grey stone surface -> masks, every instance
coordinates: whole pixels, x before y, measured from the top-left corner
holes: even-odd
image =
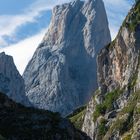
[[[86,132],[88,136],[90,136],[91,139],[95,138],[94,139],[96,140],[97,136],[97,131],[98,123],[97,122],[93,122],[93,114],[95,110],[96,104],[97,103],[93,101],[95,100],[91,100],[88,104],[86,111],[86,113],[83,124],[82,129],[82,131]]]
[[[136,39],[137,38],[134,32],[130,32],[128,28],[124,27],[122,27],[122,28],[114,42],[109,46],[108,46],[103,49],[102,50],[98,57],[98,75],[99,85],[104,93],[109,92],[113,90],[118,87],[120,87],[122,88],[126,86],[130,83],[131,79],[133,79],[133,75],[136,73],[138,64],[139,51],[137,50]]]
[[[19,73],[15,65],[12,57],[7,55],[3,52],[1,53],[0,54],[0,92],[3,92],[4,93],[17,102],[19,102],[26,105],[30,105],[29,104],[28,98],[25,95],[25,88],[24,81],[22,77]]]
[[[108,27],[108,23],[106,14],[104,6],[102,0],[89,0],[85,2],[78,0],[75,1],[67,4],[57,6],[53,9],[51,22],[47,32],[43,40],[35,52],[31,60],[25,70],[23,77],[25,81],[26,89],[26,94],[31,102],[35,107],[49,110],[59,112],[63,115],[68,114],[79,106],[84,104],[88,102],[92,92],[97,87],[96,66],[96,57],[99,50],[110,42],[110,33]]]

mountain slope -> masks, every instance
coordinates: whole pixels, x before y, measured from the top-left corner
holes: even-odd
[[[76,108],[84,104],[88,101],[91,96],[92,90],[97,88],[96,59],[97,54],[102,47],[106,45],[110,42],[110,33],[108,27],[108,23],[104,6],[102,0],[89,0],[85,2],[78,0],[74,0],[76,1],[58,6],[56,6],[53,10],[51,23],[45,36],[42,42],[37,49],[31,60],[25,70],[23,76],[25,81],[26,89],[26,93],[30,101],[35,107],[49,110],[59,112],[63,115],[66,115],[70,113]]]
[[[103,49],[98,56],[98,70],[99,90],[95,94],[93,98],[90,102],[87,108],[84,121],[82,130],[86,132],[93,140],[140,140],[140,134],[139,132],[140,128],[140,111],[139,113],[140,105],[140,46],[140,2],[138,1],[135,6],[131,9],[122,26],[115,40]]]
[[[0,53],[0,92],[2,92],[9,96],[11,98],[15,101],[26,105],[30,105],[28,98],[25,95],[25,87],[23,78],[22,78],[17,69],[15,65],[12,57],[7,55],[3,52],[4,53]]]
[[[5,95],[1,93],[0,94],[0,134],[4,137],[0,137],[0,139],[15,140],[90,140],[90,138],[85,134],[74,128],[74,127],[67,119],[61,118],[59,114],[57,113],[53,113],[49,111],[40,110],[32,108],[28,108],[14,102]]]

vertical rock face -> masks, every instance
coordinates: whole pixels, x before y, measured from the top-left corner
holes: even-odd
[[[91,96],[91,92],[97,87],[96,74],[96,58],[97,54],[102,47],[106,45],[110,42],[110,33],[108,27],[108,23],[104,6],[102,0],[89,0],[85,2],[78,0],[67,4],[56,6],[53,10],[51,23],[45,36],[42,42],[37,49],[31,60],[25,70],[23,75],[25,82],[26,88],[26,92],[29,99],[36,107],[53,111],[57,111],[64,115],[68,114],[72,111],[77,107],[87,102]]]
[[[140,60],[140,27],[139,23],[140,9],[140,4],[138,1],[132,9],[131,9],[122,26],[115,40],[110,44],[103,49],[102,50],[98,56],[98,62],[97,60],[98,66],[98,79],[99,85],[101,88],[103,92],[107,92],[111,91],[115,88],[119,87],[122,88],[129,85],[129,83],[130,85],[132,80],[136,80],[138,76]]]
[[[115,40],[103,49],[101,51],[98,56],[98,76],[100,92],[96,94],[88,106],[87,111],[83,125],[83,130],[94,140],[117,140],[124,139],[139,140],[140,136],[138,130],[140,130],[140,110],[139,112],[140,106],[140,77],[139,79],[140,73],[140,21],[140,2],[138,1],[135,6],[131,9],[122,26]],[[93,132],[97,132],[95,136]],[[89,111],[89,107],[91,111]]]
[[[86,114],[84,120],[83,127],[82,125],[82,130],[88,134],[92,139],[93,137],[96,138],[96,132],[97,134],[95,127],[95,125],[97,124],[93,123],[93,119],[94,107],[97,105],[95,105],[93,100],[91,100],[88,105],[86,110]]]
[[[119,87],[123,88],[123,87],[128,85],[133,77],[134,73],[135,74],[138,67],[139,48],[139,44],[137,44],[136,40],[140,37],[140,33],[137,38],[136,34],[139,32],[139,30],[137,33],[131,32],[130,32],[128,28],[124,27],[122,27],[122,28],[116,39],[115,38],[114,42],[102,50],[98,57],[98,71],[99,79],[98,77],[100,87],[104,91],[102,92],[107,92],[111,91],[115,88]]]
[[[27,97],[25,95],[25,87],[23,78],[22,78],[17,69],[13,61],[13,58],[12,57],[7,55],[3,52],[4,53],[0,53],[0,92],[2,92],[6,94],[11,98],[17,102],[19,102],[23,104],[29,104],[28,101]]]

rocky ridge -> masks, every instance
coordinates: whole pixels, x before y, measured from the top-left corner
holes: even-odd
[[[91,96],[92,91],[97,88],[97,81],[96,58],[97,54],[103,46],[107,45],[110,41],[110,33],[108,27],[108,23],[104,5],[102,0],[89,0],[85,2],[80,0],[76,0],[70,3],[57,6],[53,9],[51,22],[47,32],[43,40],[37,49],[28,65],[27,66],[23,75],[25,82],[26,90],[26,94],[33,105],[38,108],[51,110],[52,111],[59,112],[64,116],[72,112],[76,108],[88,102]]]
[[[130,11],[123,24],[115,40],[103,49],[98,56],[98,72],[99,90],[97,90],[94,96],[89,104],[85,113],[85,118],[83,123],[82,130],[88,134],[93,140],[139,140],[140,138],[139,129],[140,131],[140,120],[139,122],[140,114],[140,81],[139,75],[140,71],[140,29],[140,2],[138,1],[135,5]]]
[[[12,99],[17,102],[21,103],[25,105],[30,105],[28,98],[25,95],[25,88],[24,81],[22,77],[19,73],[15,65],[12,57],[7,55],[3,52],[1,53],[0,54],[0,92],[2,92],[9,96]]]
[[[47,111],[26,107],[23,106],[23,105],[16,103],[10,99],[4,94],[0,93],[0,139],[3,140],[90,140],[90,138],[84,133],[74,128],[74,127],[67,119],[61,118],[59,113],[53,113],[49,111]]]
[[[89,103],[86,110],[81,116],[79,115],[74,124],[81,118],[84,117],[84,124],[82,119],[80,123],[83,131],[84,131],[94,140],[136,140],[140,139],[139,131],[140,127],[139,122],[140,115],[139,108],[140,97],[139,82],[140,84],[139,77],[139,36],[140,38],[139,30],[140,4],[139,2],[131,9],[122,26],[115,40],[103,49],[98,56],[98,69],[99,89],[95,92],[93,97]],[[84,111],[82,109],[81,112],[77,112],[80,114]]]

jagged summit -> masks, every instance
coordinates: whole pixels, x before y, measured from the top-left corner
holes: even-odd
[[[27,97],[25,95],[25,88],[24,81],[18,71],[14,63],[12,56],[6,55],[5,52],[1,52],[3,53],[0,53],[0,92],[4,92],[6,94],[11,98],[17,102],[23,103],[24,104],[29,105],[29,103]]]
[[[63,5],[57,6],[53,9],[51,22],[47,32],[44,37],[43,40],[37,49],[28,65],[25,70],[23,76],[25,81],[26,89],[26,94],[35,107],[60,112],[63,116],[69,113],[79,106],[84,104],[88,101],[91,96],[92,91],[97,88],[96,71],[96,58],[97,54],[101,48],[108,44],[111,40],[106,13],[102,0],[94,1],[95,0],[90,0],[85,2],[81,1],[76,1],[69,3]]]

